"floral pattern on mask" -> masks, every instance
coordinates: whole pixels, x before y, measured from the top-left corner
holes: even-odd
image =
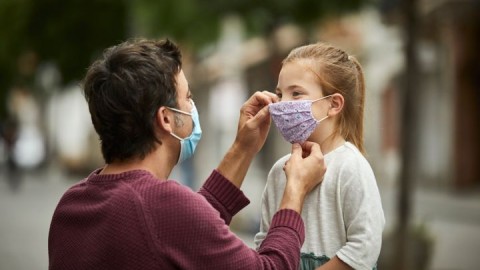
[[[312,103],[318,100],[308,100],[286,101],[270,104],[269,109],[272,119],[277,128],[285,139],[286,140],[291,143],[302,143],[306,141],[314,131],[316,127],[322,120],[326,119],[326,117],[317,121],[312,113],[311,106],[312,108]]]

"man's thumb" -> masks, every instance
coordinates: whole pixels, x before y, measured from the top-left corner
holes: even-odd
[[[292,156],[299,155],[301,158],[302,154],[302,149],[300,144],[296,143],[295,143],[293,144],[292,145]]]

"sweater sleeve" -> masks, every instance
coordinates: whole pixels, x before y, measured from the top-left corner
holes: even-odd
[[[171,265],[172,269],[263,269],[297,269],[299,264],[300,249],[304,240],[304,225],[300,215],[292,210],[282,210],[276,213],[272,221],[270,229],[261,247],[258,252],[250,248],[232,232],[221,217],[219,212],[215,209],[202,197],[195,193],[177,192],[175,196],[175,208],[159,208],[161,212],[157,216],[164,217],[158,220],[162,229],[159,235],[157,245],[162,255]]]
[[[217,171],[215,169],[198,192],[219,212],[221,217],[227,225],[230,224],[232,217],[250,203],[250,202],[243,193],[243,192]]]

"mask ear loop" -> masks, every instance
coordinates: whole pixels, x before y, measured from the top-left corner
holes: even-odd
[[[166,109],[167,108],[175,112],[176,112],[187,115],[191,116],[194,115],[190,112],[191,113],[183,111],[175,108],[169,107],[167,105]],[[193,100],[190,100],[190,102],[192,106],[192,108],[195,108],[195,104],[194,104]]]
[[[186,115],[192,116],[193,118],[193,114],[191,113],[186,112],[175,108],[167,107],[165,107],[175,112],[180,113]],[[185,139],[185,138],[183,139],[181,138],[177,135],[172,132],[170,132],[170,136],[171,135],[180,141],[186,140]],[[194,105],[193,100],[191,100],[191,103],[193,107]]]
[[[325,99],[329,97],[331,97],[334,95],[332,94],[330,95],[328,95],[317,99],[312,101],[312,103],[313,103],[320,100]],[[317,120],[317,124],[326,119],[329,117],[328,112],[327,110],[327,115],[319,120]],[[332,108],[331,104],[330,103],[329,108]]]
[[[170,132],[170,136],[171,135],[180,141],[181,141],[185,140],[181,138],[177,135],[172,132]]]
[[[192,113],[189,113],[175,108],[167,107],[169,109],[175,112],[187,115],[192,116]]]
[[[328,95],[317,99],[312,101],[312,103],[320,100],[325,99],[329,97],[332,97],[334,95],[332,94],[330,95]]]
[[[317,120],[317,124],[321,122],[329,117],[328,115],[328,111],[327,113],[327,116],[324,117],[319,120]]]

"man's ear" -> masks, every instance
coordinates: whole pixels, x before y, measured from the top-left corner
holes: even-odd
[[[156,123],[160,130],[169,133],[173,132],[174,118],[174,117],[173,113],[164,106],[162,106],[157,110],[155,118],[156,119]]]
[[[334,93],[331,98],[331,102],[330,107],[328,113],[329,116],[334,116],[338,114],[342,111],[344,104],[344,97],[339,93]]]

